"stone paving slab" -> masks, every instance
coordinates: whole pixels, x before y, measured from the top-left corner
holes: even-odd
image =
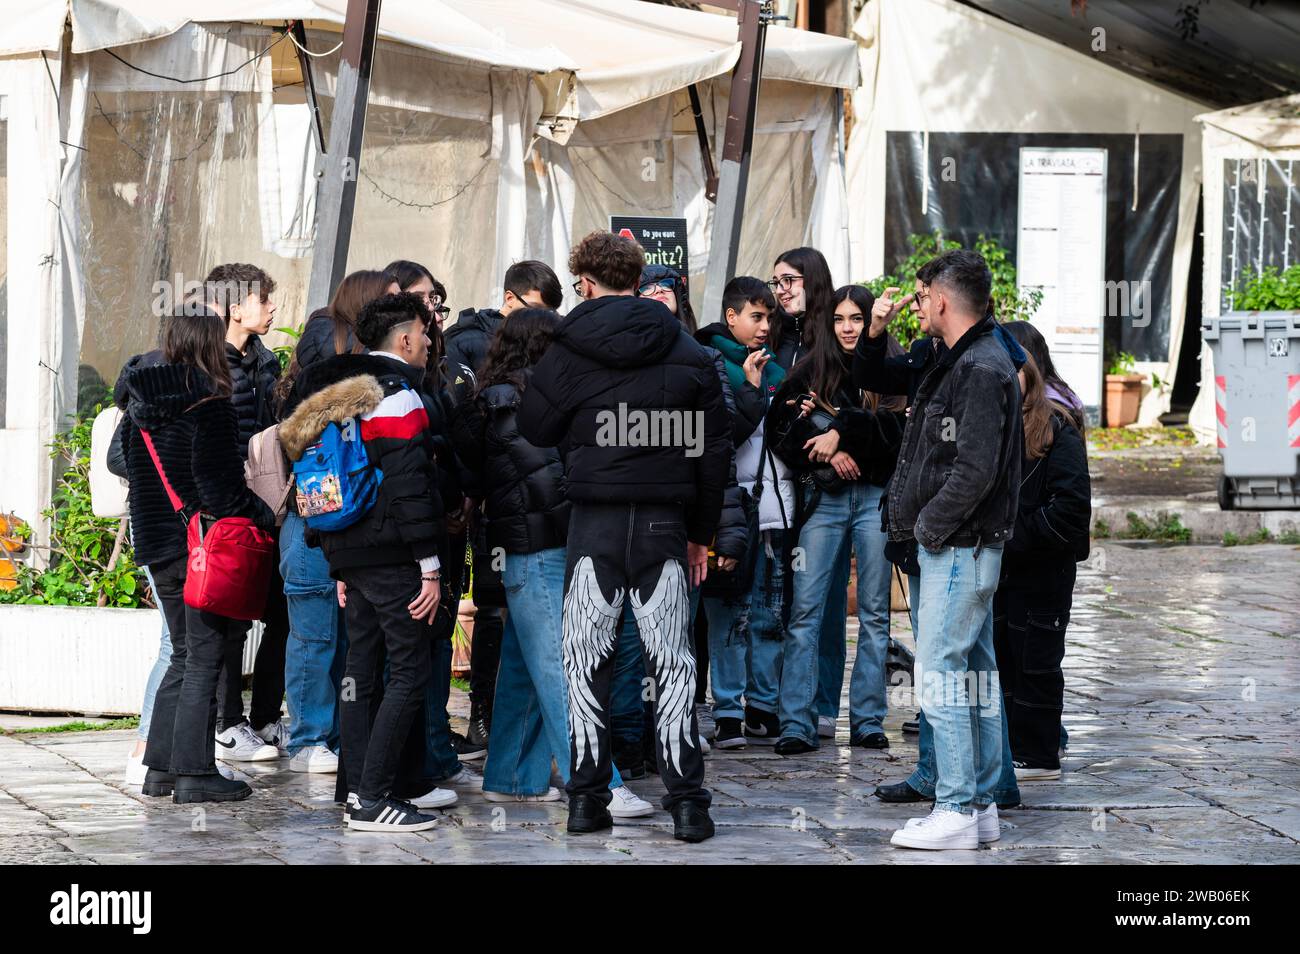
[[[293,774],[281,762],[230,767],[256,789],[252,799],[231,805],[177,806],[124,786],[125,760],[134,732],[0,735],[0,863],[45,864],[551,863],[1092,864],[1295,863],[1300,860],[1300,691],[1300,550],[1283,546],[1134,548],[1107,543],[1104,560],[1081,566],[1065,661],[1070,744],[1061,781],[1022,785],[1023,807],[1001,813],[1001,840],[977,852],[919,852],[890,848],[889,835],[925,805],[886,805],[871,795],[877,784],[906,778],[916,758],[915,740],[899,731],[914,709],[898,698],[886,722],[891,749],[869,753],[848,746],[847,688],[837,735],[817,752],[785,760],[763,745],[711,754],[706,761],[718,835],[700,846],[676,843],[665,811],[593,836],[567,836],[564,803],[496,804],[466,793],[432,831],[404,836],[347,832],[332,800],[334,777]],[[663,793],[657,778],[629,783],[642,796],[656,803]],[[894,614],[895,635],[910,644],[906,614]],[[451,709],[463,717],[466,698],[456,691]]]

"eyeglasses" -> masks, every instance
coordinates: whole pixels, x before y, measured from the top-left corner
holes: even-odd
[[[786,276],[775,277],[766,283],[769,287],[776,288],[786,291],[790,290],[795,282],[802,282],[804,276],[798,275],[784,275]]]
[[[644,297],[651,295],[658,289],[669,291],[674,290],[676,282],[670,278],[666,278],[657,281],[644,284],[640,286],[637,290],[638,295]]]
[[[584,279],[580,278],[572,283],[571,287],[575,295],[581,298],[585,298],[583,291],[583,285]]]
[[[930,293],[928,292],[915,292],[912,301],[912,307],[918,307],[926,299],[930,298]]]

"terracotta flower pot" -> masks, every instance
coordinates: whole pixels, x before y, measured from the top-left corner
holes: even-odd
[[[1143,374],[1106,374],[1105,379],[1105,410],[1106,426],[1111,428],[1127,426],[1137,421],[1142,391]]]

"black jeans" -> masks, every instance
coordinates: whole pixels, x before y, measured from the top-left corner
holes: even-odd
[[[219,709],[216,730],[221,731],[248,721],[255,729],[280,720],[285,691],[285,661],[289,624],[285,587],[277,561],[273,561],[266,606],[263,618],[264,628],[254,663],[251,704],[249,718],[244,717],[242,693],[242,667],[244,646],[250,626],[245,622],[242,638],[228,648],[217,689]]]
[[[711,798],[703,787],[704,769],[694,707],[696,675],[685,560],[687,546],[683,507],[669,504],[608,504],[574,503],[569,525],[563,627],[564,662],[570,702],[571,776],[567,789],[570,795],[589,795],[609,804],[612,757],[609,707],[615,645],[625,599],[630,599],[643,645],[647,671],[653,673],[656,688],[655,757],[668,794],[662,799],[665,809],[687,800],[707,807]]]
[[[408,606],[421,589],[419,567],[413,562],[400,565],[346,568],[337,573],[346,585],[346,614],[349,648],[340,701],[342,758],[350,785],[362,799],[371,800],[387,795],[393,789],[401,753],[412,721],[421,710],[431,671],[429,625],[411,618]],[[388,658],[388,682],[381,685],[384,653]],[[383,699],[372,712],[371,696],[381,690]]]
[[[1047,560],[1036,565],[1031,577],[1006,576],[994,597],[994,643],[1013,759],[1035,768],[1058,768],[1064,683],[1062,664],[1076,572],[1075,563],[1067,557],[1060,560]]]
[[[150,768],[179,775],[203,775],[216,773],[215,751],[216,689],[223,662],[232,644],[242,644],[245,624],[186,606],[183,596],[188,556],[166,563],[149,565],[155,584],[155,596],[166,618],[172,642],[172,659],[156,694],[154,712],[143,763]]]

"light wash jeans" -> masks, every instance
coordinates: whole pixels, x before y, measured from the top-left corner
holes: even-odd
[[[744,695],[747,678],[749,593],[731,598],[705,597],[703,603],[708,625],[709,655],[714,720],[723,718],[744,719]]]
[[[1003,752],[1006,742],[1002,714],[1002,698],[992,640],[992,601],[998,583],[1002,554],[1001,547],[944,547],[935,553],[919,547],[920,587],[916,673],[922,711],[932,731],[936,769],[935,810],[969,811],[973,807],[982,808],[994,800],[1003,766]]]
[[[172,646],[168,624],[159,603],[159,611],[161,619],[161,640],[158,655],[147,679],[138,730],[139,740],[147,741],[154,705],[154,700],[159,686],[170,664]],[[150,587],[150,592],[154,592],[154,581],[148,567],[144,565],[142,569]]]
[[[923,712],[919,714],[918,763],[906,782],[912,789],[929,798],[934,798],[936,771],[933,730]],[[993,793],[993,800],[1002,805],[1015,805],[1020,803],[1021,799],[1011,754],[1007,721],[1003,718],[1002,768],[997,785]],[[909,611],[914,638],[918,632],[918,610],[921,587],[919,576],[908,574],[910,601]],[[991,639],[992,615],[990,614],[986,626],[991,629],[986,638]]]
[[[847,589],[851,571],[851,550],[845,545],[836,560],[835,572],[826,598],[818,649],[818,684],[814,708],[818,715],[838,720],[847,655],[846,634],[847,602]],[[879,525],[879,514],[875,519]]]
[[[567,683],[564,672],[562,627],[566,550],[561,546],[528,554],[507,554],[502,575],[509,610],[504,629],[494,703],[492,733],[484,773],[484,790],[517,795],[539,795],[548,791],[553,758],[566,785],[570,767],[570,738]],[[613,790],[624,784],[615,765],[609,789]]]
[[[839,493],[823,495],[800,532],[799,561],[795,563],[793,602],[781,681],[780,704],[781,736],[818,745],[816,696],[820,669],[819,659],[824,620],[835,601],[830,589],[838,587],[841,557],[852,547],[858,566],[857,590],[859,629],[857,653],[850,690],[851,718],[854,735],[881,731],[887,707],[885,665],[889,636],[889,564],[884,555],[885,536],[880,527],[879,502],[884,489],[868,483],[853,483]]]
[[[304,537],[306,526],[302,518],[291,509],[280,533],[280,568],[284,581],[290,626],[286,647],[285,674],[286,699],[289,712],[289,750],[294,753],[309,746],[324,745],[337,753],[339,746],[339,694],[347,653],[347,642],[343,609],[338,605],[336,583],[330,575],[327,561],[321,549],[307,546]]]
[[[779,709],[779,694],[785,647],[784,602],[784,584],[786,568],[782,555],[786,530],[763,531],[755,545],[759,546],[750,593],[748,624],[746,706],[774,715]]]

